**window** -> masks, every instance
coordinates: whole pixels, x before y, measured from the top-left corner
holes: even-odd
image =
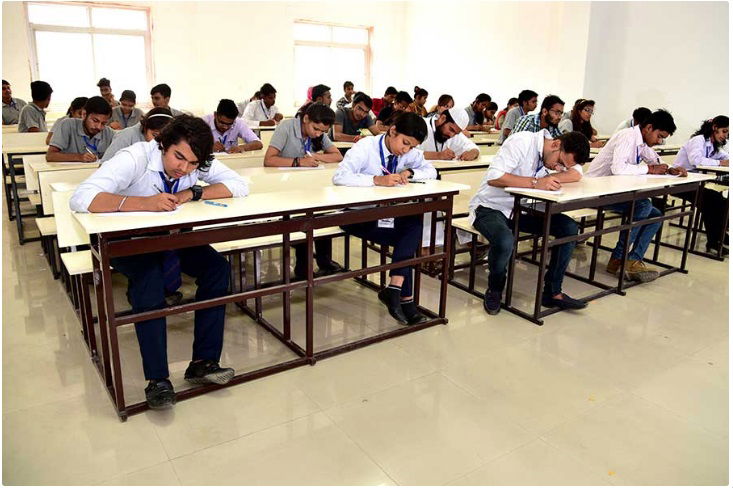
[[[331,87],[334,104],[342,95],[343,83],[348,80],[354,82],[356,90],[371,94],[371,73],[370,28],[317,23],[306,21],[295,21],[294,26],[294,99],[298,108],[306,99],[308,88],[317,84],[325,84]]]
[[[65,111],[74,97],[98,95],[97,83],[100,78],[105,77],[111,80],[112,89],[117,99],[125,88],[135,91],[139,103],[144,103],[152,80],[150,49],[149,11],[145,8],[103,6],[97,4],[28,2],[26,6],[33,56],[32,64],[33,78],[49,82],[54,90],[50,111]]]

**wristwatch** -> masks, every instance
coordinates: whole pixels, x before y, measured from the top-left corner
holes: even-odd
[[[293,159],[292,167],[298,167],[300,166],[300,162],[298,157],[297,157]]]
[[[199,185],[194,185],[190,187],[190,188],[193,194],[192,201],[197,201],[201,199],[203,194],[203,188]]]
[[[410,178],[414,177],[415,171],[410,168],[406,168],[406,170],[410,172],[410,177],[408,178]]]

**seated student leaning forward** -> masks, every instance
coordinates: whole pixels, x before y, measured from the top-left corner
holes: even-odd
[[[140,122],[123,130],[116,132],[112,142],[101,159],[101,163],[113,158],[120,150],[139,142],[148,142],[156,138],[164,126],[168,124],[173,118],[169,109],[165,108],[154,108],[144,115]]]
[[[70,208],[77,212],[173,211],[178,205],[194,200],[236,197],[245,197],[248,193],[247,184],[239,175],[212,157],[213,138],[209,126],[199,118],[184,115],[176,118],[162,130],[158,139],[145,143],[139,143],[122,150],[79,186],[70,200]],[[196,278],[197,288],[195,300],[202,301],[226,295],[229,287],[230,267],[227,260],[208,245],[156,253],[151,253],[111,259],[112,267],[128,278],[128,295],[134,314],[166,307],[164,294],[171,281],[180,282],[180,271]],[[233,378],[234,369],[220,367],[219,362],[222,349],[225,311],[224,305],[195,311],[194,320],[194,338],[192,360],[185,373],[185,379],[193,384],[210,383],[225,384]],[[169,376],[166,346],[166,321],[164,317],[135,324],[147,386],[145,390],[146,400],[150,408],[158,409],[173,406],[176,397]],[[210,184],[204,188],[195,185],[198,179]]]
[[[476,160],[480,155],[479,147],[461,132],[468,126],[469,118],[465,110],[458,108],[451,108],[425,119],[428,129],[427,136],[420,146],[426,160],[452,160],[457,159],[465,161]]]
[[[407,184],[410,179],[434,179],[438,176],[434,167],[426,162],[417,146],[426,138],[427,128],[424,120],[415,113],[403,113],[397,116],[385,134],[360,140],[348,151],[333,177],[333,184],[348,186],[391,186]],[[407,216],[342,226],[343,230],[348,234],[393,247],[392,262],[400,262],[414,257],[422,236],[422,215]],[[390,285],[379,292],[378,297],[386,306],[391,316],[401,324],[414,325],[427,320],[418,310],[413,300],[413,267],[390,269]]]
[[[484,298],[484,310],[491,315],[499,313],[501,305],[501,295],[504,289],[508,265],[514,246],[513,224],[511,220],[515,197],[505,191],[505,187],[519,187],[543,190],[559,190],[563,184],[579,181],[583,175],[581,166],[588,158],[590,149],[588,141],[581,133],[572,132],[555,139],[547,139],[548,133],[544,129],[538,132],[519,132],[508,137],[486,173],[482,184],[469,204],[469,213],[472,224],[490,243],[488,258],[489,276],[489,285]],[[542,305],[549,307],[556,306],[567,309],[582,309],[587,303],[572,298],[562,292],[562,283],[575,243],[569,242],[552,248],[550,262],[546,273]],[[578,227],[574,219],[562,214],[552,215],[550,223],[550,234],[557,238],[577,235]],[[521,231],[536,234],[541,232],[543,217],[522,213],[519,217],[519,227]]]
[[[46,160],[50,162],[79,161],[88,162],[95,162],[104,155],[114,136],[114,131],[107,126],[112,110],[106,100],[100,96],[90,97],[85,106],[85,114],[83,119],[70,118],[63,120],[61,124],[56,126],[47,151]]]

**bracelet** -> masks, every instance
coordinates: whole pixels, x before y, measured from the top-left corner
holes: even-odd
[[[124,203],[128,197],[129,196],[124,196],[119,205],[117,209],[117,211],[118,213],[121,209]]]

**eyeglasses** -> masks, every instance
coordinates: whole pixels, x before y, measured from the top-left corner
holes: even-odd
[[[594,115],[594,109],[587,107],[583,109],[583,111],[592,115],[593,113]]]

